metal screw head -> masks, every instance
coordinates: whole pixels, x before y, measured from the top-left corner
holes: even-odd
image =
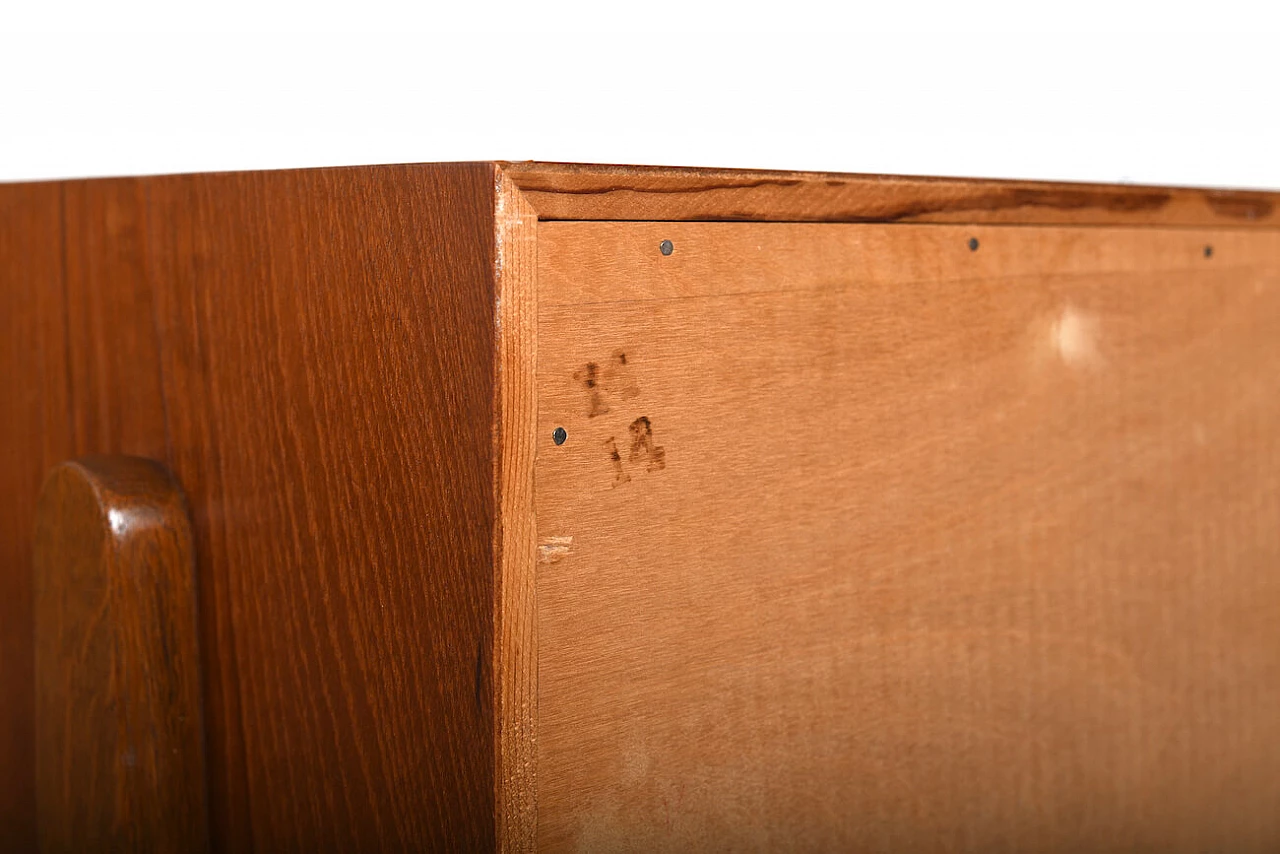
[[[975,237],[971,237],[968,242],[968,248],[972,251],[977,251],[979,247],[979,240]]]
[[[672,241],[668,239],[669,240],[663,240],[660,244],[660,251],[663,256],[670,256],[674,250],[674,245]]]
[[[562,427],[557,427],[553,433],[553,440],[556,446],[564,444],[567,439],[567,431]]]
[[[1211,258],[1213,254],[1213,247],[1210,245],[1205,245],[1203,252],[1205,258]]]

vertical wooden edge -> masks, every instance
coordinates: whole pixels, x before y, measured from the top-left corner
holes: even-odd
[[[38,501],[33,561],[36,686],[36,793],[38,830],[41,850],[87,850],[101,847],[151,851],[207,851],[208,827],[192,533],[183,492],[166,468],[147,459],[119,456],[86,458],[57,465],[46,478]]]
[[[494,644],[496,848],[503,852],[533,851],[536,846],[536,716],[537,678],[535,571],[536,563],[536,531],[533,486],[537,413],[536,386],[536,252],[537,214],[522,193],[500,169],[495,169],[495,250],[494,259],[496,346],[495,421],[495,585]]]

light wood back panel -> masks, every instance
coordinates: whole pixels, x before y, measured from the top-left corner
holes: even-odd
[[[537,457],[538,843],[543,850],[1274,849],[1280,842],[1280,450],[1280,256],[1270,232],[1012,227],[550,222],[539,225],[538,453]]]

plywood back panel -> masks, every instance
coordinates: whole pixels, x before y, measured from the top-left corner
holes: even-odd
[[[548,222],[539,227],[538,449],[535,491],[538,533],[538,845],[545,850],[1273,849],[1280,844],[1280,313],[1280,253],[1270,232],[1079,228]]]

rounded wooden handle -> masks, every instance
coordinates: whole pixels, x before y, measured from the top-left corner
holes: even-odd
[[[192,535],[183,494],[171,474],[155,461],[120,456],[87,458],[58,464],[47,476],[39,499],[34,557],[36,701],[36,786],[40,847],[46,851],[90,850],[199,851],[208,847],[197,622]]]

